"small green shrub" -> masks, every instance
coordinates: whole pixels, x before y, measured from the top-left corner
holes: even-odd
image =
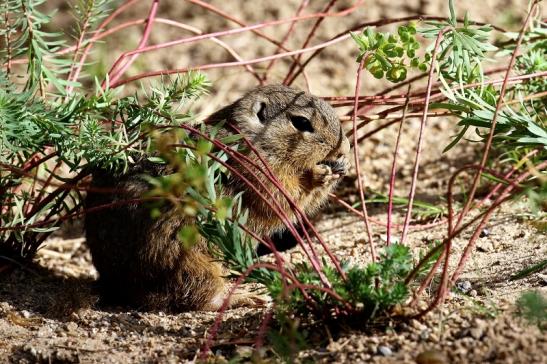
[[[44,0],[11,0],[0,3],[0,36],[3,45],[0,52],[0,111],[0,255],[18,259],[30,259],[44,240],[66,219],[81,214],[82,198],[80,183],[90,174],[92,168],[98,167],[114,171],[123,171],[138,157],[150,151],[150,132],[155,128],[172,126],[192,120],[193,116],[186,110],[189,103],[204,93],[208,83],[204,75],[193,73],[163,81],[148,91],[124,97],[119,90],[110,90],[107,83],[102,87],[97,78],[94,83],[84,82],[92,65],[82,62],[83,71],[77,78],[75,70],[79,67],[83,50],[99,21],[113,10],[115,1],[79,1],[72,7],[76,24],[75,37],[83,42],[70,53],[57,52],[66,44],[62,33],[46,30],[46,26],[52,27],[51,17],[40,10]],[[13,63],[16,59],[24,61],[23,65]]]

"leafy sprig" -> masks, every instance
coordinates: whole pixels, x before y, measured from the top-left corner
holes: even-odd
[[[398,27],[398,35],[386,33],[376,32],[371,28],[365,28],[361,34],[350,33],[353,39],[359,47],[359,54],[356,61],[359,62],[366,56],[364,66],[375,78],[382,79],[384,76],[391,82],[400,82],[406,79],[407,73],[407,68],[413,67],[425,72],[427,65],[416,56],[416,51],[421,47],[416,39],[416,29],[414,24],[409,24]]]

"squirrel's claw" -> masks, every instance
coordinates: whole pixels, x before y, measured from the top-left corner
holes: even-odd
[[[322,162],[314,166],[312,170],[312,185],[316,187],[323,186],[327,185],[338,180],[344,176],[347,172],[349,168],[349,162],[348,157],[344,156],[334,161],[331,160]]]
[[[331,183],[339,179],[341,175],[333,172],[330,166],[323,164],[319,164],[314,166],[312,170],[312,184],[315,186],[323,186]]]
[[[229,305],[230,308],[247,307],[255,307],[255,308],[268,306],[267,305],[271,302],[271,298],[267,295],[263,293],[262,294],[256,291],[249,291],[242,287],[239,287],[232,295],[229,299],[230,300]]]

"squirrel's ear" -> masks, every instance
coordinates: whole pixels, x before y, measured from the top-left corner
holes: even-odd
[[[266,103],[262,101],[256,101],[253,105],[253,106],[252,110],[254,115],[256,115],[256,117],[260,123],[264,123],[266,121],[266,117],[265,113]]]
[[[266,117],[265,113],[266,103],[261,100],[256,100],[252,105],[247,115],[242,115],[241,119],[249,130],[254,130],[252,131],[257,132],[263,128],[266,121]]]
[[[243,108],[239,110],[236,109],[237,115],[240,125],[246,129],[247,131],[251,131],[257,133],[263,128],[266,121],[265,109],[266,107],[266,102],[262,100],[255,100],[249,107]]]

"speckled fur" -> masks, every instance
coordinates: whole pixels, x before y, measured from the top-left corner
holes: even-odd
[[[127,304],[148,310],[184,311],[191,310],[218,310],[227,289],[222,266],[208,254],[205,241],[188,250],[183,248],[176,236],[181,226],[193,223],[178,215],[173,208],[165,207],[158,219],[152,219],[147,206],[140,203],[124,203],[86,216],[86,236],[106,299],[118,303]],[[329,193],[348,167],[349,142],[345,137],[335,112],[327,103],[304,92],[283,86],[257,87],[237,101],[211,116],[209,122],[226,121],[235,125],[252,143],[269,165],[285,189],[300,208],[308,214],[314,214],[325,202]],[[115,176],[99,171],[95,172],[91,189],[86,200],[87,208],[124,200],[139,199],[149,186],[139,177],[144,173],[158,175],[169,173],[160,166],[144,161],[137,164],[125,176]],[[233,194],[243,191],[243,204],[249,211],[248,226],[259,235],[266,236],[282,229],[283,224],[262,199],[237,178],[231,178],[226,185],[226,193]],[[250,171],[232,161],[233,165],[251,181],[261,180],[293,220],[294,216],[284,197],[266,177],[257,171]],[[294,115],[303,116],[310,120],[314,132],[303,132],[296,129],[289,118]],[[327,161],[336,161],[342,168],[342,173],[334,174]],[[238,305],[237,295],[230,304]],[[251,159],[257,160],[253,153],[247,153]],[[261,190],[258,183],[253,183]]]

